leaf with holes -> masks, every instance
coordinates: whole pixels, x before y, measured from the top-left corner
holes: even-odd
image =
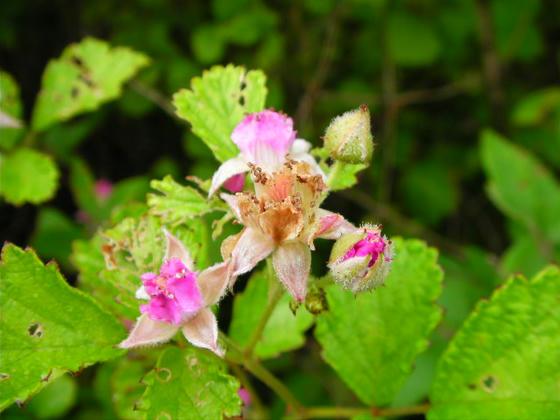
[[[551,240],[560,242],[560,185],[551,172],[527,151],[512,144],[496,133],[488,130],[483,133],[481,144],[482,162],[488,177],[487,191],[493,202],[508,216],[523,223],[531,231],[537,231]]]
[[[290,297],[288,293],[284,295],[276,306],[255,348],[255,355],[260,358],[267,358],[276,356],[282,352],[299,348],[305,343],[305,331],[313,324],[313,317],[305,308],[301,308],[295,316],[289,308]],[[266,308],[269,296],[269,280],[264,272],[256,272],[251,278],[245,290],[235,296],[232,318],[229,333],[230,338],[242,346],[246,344]]]
[[[495,292],[490,301],[481,301],[451,342],[438,363],[431,392],[432,407],[427,415],[430,420],[455,418],[466,419],[525,420],[558,418],[560,411],[560,268],[552,266],[544,270],[529,281],[520,276],[512,276],[504,287]]]
[[[164,195],[156,194],[149,194],[147,200],[151,213],[160,216],[162,220],[168,223],[177,224],[185,223],[188,219],[208,213],[215,209],[210,202],[195,189],[189,186],[184,186],[174,181],[172,177],[169,175],[162,180],[152,180],[151,187],[161,192]]]
[[[235,378],[225,373],[226,363],[208,351],[190,347],[182,349],[171,347],[163,351],[155,368],[145,377],[144,382],[148,385],[138,409],[146,410],[148,419],[197,419],[219,420],[225,416],[229,417],[239,415],[240,411],[241,400],[238,395],[239,383]]]
[[[43,75],[41,88],[33,111],[32,128],[37,131],[43,130],[57,121],[65,121],[81,113],[95,110],[103,103],[119,97],[122,91],[123,84],[149,63],[148,56],[125,47],[116,47],[112,48],[105,42],[92,38],[87,38],[79,43],[68,46],[63,52],[60,58],[50,61]]]
[[[32,149],[24,148],[19,148],[14,152],[6,156],[0,156],[0,194],[4,196],[7,201],[15,205],[21,205],[27,202],[34,204],[39,204],[52,198],[58,186],[59,171],[53,160],[48,156]]]
[[[173,103],[176,108],[178,116],[189,121],[195,134],[201,138],[212,151],[217,159],[222,162],[239,154],[239,150],[230,139],[231,134],[236,125],[242,120],[245,114],[261,111],[264,107],[267,90],[265,86],[266,78],[263,72],[256,70],[247,72],[243,67],[227,66],[215,66],[204,72],[202,77],[194,77],[191,82],[191,90],[181,89],[173,97]]]
[[[59,376],[64,370],[77,371],[86,366],[121,355],[124,351],[114,348],[126,335],[126,331],[116,319],[104,310],[92,299],[80,291],[69,286],[61,276],[55,264],[43,265],[32,250],[25,251],[8,243],[2,250],[2,263],[0,267],[0,303],[2,315],[0,322],[0,410],[13,402],[24,402],[31,395],[47,385],[49,378]]]
[[[389,404],[412,371],[412,365],[417,355],[426,349],[428,342],[427,338],[441,318],[441,310],[435,303],[441,292],[442,271],[437,264],[437,251],[418,240],[395,239],[396,254],[386,286],[357,296],[334,285],[327,289],[327,299],[330,311],[318,314],[315,335],[322,347],[322,356],[365,404],[379,406]]]

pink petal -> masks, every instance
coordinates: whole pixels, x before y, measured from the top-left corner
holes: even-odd
[[[342,234],[353,233],[358,229],[345,219],[342,215],[322,209],[317,209],[317,216],[322,226],[314,236],[326,239],[338,239]]]
[[[194,263],[189,253],[181,241],[164,228],[164,232],[166,239],[167,245],[165,257],[165,260],[170,260],[173,258],[178,258],[190,271],[194,271]]]
[[[237,175],[242,174],[248,171],[249,169],[244,159],[240,157],[236,157],[223,162],[213,176],[211,185],[208,196],[212,196],[220,187],[220,186],[226,182],[231,178]]]
[[[239,175],[235,175],[230,178],[223,184],[226,189],[233,193],[235,193],[243,191],[245,184],[245,175],[243,174],[237,174]]]
[[[142,275],[141,278],[144,288],[145,292],[146,292],[150,295],[156,295],[160,293],[160,292],[159,288],[155,282],[155,281],[158,277],[156,274],[149,272]]]
[[[273,242],[256,230],[251,228],[245,228],[232,253],[230,271],[232,276],[236,277],[249,271],[259,262],[268,256],[273,251],[275,246]]]
[[[183,314],[191,314],[198,311],[202,306],[204,300],[198,287],[196,280],[196,275],[193,273],[188,273],[183,277],[175,277],[167,279],[166,288],[173,296],[178,306]]]
[[[171,339],[178,330],[178,327],[165,322],[160,322],[152,320],[147,314],[143,314],[138,318],[134,327],[127,338],[117,346],[120,348],[129,348],[141,346],[153,345],[165,342]]]
[[[95,183],[94,187],[95,195],[99,198],[103,200],[106,199],[112,194],[113,190],[113,185],[109,180],[102,178]]]
[[[309,149],[311,148],[311,144],[306,141],[302,139],[296,139],[290,150],[289,149],[290,158],[296,161],[302,161],[308,163],[311,167],[314,173],[321,175],[321,176],[325,182],[327,179],[326,175],[312,155],[308,153]]]
[[[311,252],[308,246],[300,242],[288,242],[278,247],[275,251],[272,256],[273,265],[276,273],[279,279],[297,302],[300,303],[305,300],[307,289],[307,281],[309,276],[311,260]]]
[[[182,312],[176,300],[169,298],[163,294],[152,296],[149,303],[140,306],[140,312],[148,314],[150,318],[155,321],[166,322],[172,324],[179,325],[182,320]]]
[[[204,308],[194,317],[183,324],[182,331],[186,339],[195,346],[211,350],[219,356],[222,357],[224,353],[218,346],[217,342],[218,334],[217,321],[214,315],[210,309]]]
[[[222,262],[206,269],[200,273],[197,280],[200,291],[204,299],[205,305],[210,306],[219,301],[224,294],[228,283],[228,278],[229,262]]]
[[[246,159],[255,163],[255,159],[259,145],[263,144],[268,146],[273,150],[275,154],[284,157],[294,142],[296,133],[293,129],[293,123],[292,119],[280,113],[270,110],[264,110],[260,112],[247,115],[236,127],[233,131],[231,137],[232,141],[237,145]]]
[[[250,406],[251,402],[251,398],[250,394],[247,389],[243,388],[241,388],[238,390],[238,394],[239,396],[242,400],[244,405],[246,406]]]

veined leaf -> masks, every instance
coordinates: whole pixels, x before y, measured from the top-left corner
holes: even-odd
[[[313,324],[313,316],[303,308],[300,308],[295,317],[289,307],[290,297],[285,293],[276,306],[263,331],[262,335],[255,348],[255,355],[260,358],[267,358],[275,356],[282,352],[299,348],[305,343],[305,331]],[[242,346],[246,344],[265,310],[269,297],[269,280],[266,275],[266,270],[253,274],[245,290],[235,296],[232,319],[229,331],[229,337]],[[271,281],[278,281],[276,278]]]
[[[517,420],[524,419],[556,419],[560,411],[560,341],[559,337],[560,325],[560,269],[551,266],[529,281],[520,276],[513,276],[502,289],[497,290],[489,301],[481,301],[451,342],[438,363],[431,393],[432,407],[427,415],[430,420],[457,418],[468,420],[473,419]]]
[[[238,395],[239,383],[235,378],[225,373],[225,363],[210,352],[192,347],[181,349],[172,346],[163,351],[155,368],[145,377],[144,381],[148,386],[144,394],[139,408],[147,411],[147,419],[167,418],[188,420],[193,419],[221,420],[225,416],[237,416],[240,412],[241,399]]]
[[[46,385],[50,377],[57,377],[65,370],[76,371],[91,364],[118,356],[124,352],[113,347],[125,337],[125,329],[115,318],[105,311],[92,299],[80,291],[69,286],[61,276],[55,264],[43,265],[32,250],[25,251],[9,243],[2,249],[2,263],[0,267],[0,302],[2,315],[0,322],[0,410],[15,401],[22,402]]]
[[[355,296],[352,292],[343,290],[339,285],[332,285],[327,290],[328,311],[318,315],[315,335],[322,347],[322,356],[365,404],[378,406],[388,404],[392,401],[412,370],[412,365],[417,355],[426,349],[428,343],[427,338],[441,318],[441,310],[435,303],[441,292],[442,271],[436,262],[437,250],[427,247],[422,241],[395,239],[396,255],[385,286],[370,293],[365,293]]]
[[[21,102],[19,88],[16,82],[10,74],[0,71],[0,149],[9,150],[13,148],[21,137],[24,131],[22,118],[23,114],[23,106]]]
[[[33,129],[38,131],[43,130],[55,122],[67,120],[81,113],[95,110],[103,103],[119,97],[124,83],[136,74],[139,69],[146,66],[149,62],[148,56],[125,47],[116,47],[112,48],[105,42],[92,38],[87,38],[79,43],[68,46],[63,52],[59,59],[51,60],[43,75],[41,88],[33,111],[32,124]]]
[[[230,139],[231,134],[236,125],[242,120],[245,114],[261,111],[264,107],[267,90],[265,86],[266,77],[260,70],[247,71],[242,67],[229,66],[215,66],[204,72],[202,77],[194,77],[191,82],[191,90],[181,89],[173,97],[173,102],[178,116],[189,121],[195,134],[201,138],[212,151],[217,159],[222,162],[239,154],[239,150]]]
[[[58,185],[59,172],[54,162],[49,156],[28,148],[20,148],[11,154],[4,156],[0,156],[0,193],[5,197],[6,201],[18,206],[28,202],[34,204],[38,204],[48,200],[53,197]]]

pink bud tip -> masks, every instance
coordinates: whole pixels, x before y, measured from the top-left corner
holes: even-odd
[[[251,397],[249,392],[244,388],[240,388],[238,391],[238,394],[241,399],[242,399],[243,403],[245,406],[249,406],[251,403]]]
[[[244,174],[237,174],[228,179],[224,184],[224,187],[230,191],[230,192],[235,193],[243,191],[243,189],[245,185],[245,178]]]
[[[378,233],[372,232],[368,232],[365,238],[359,241],[346,253],[342,259],[344,261],[350,258],[371,255],[371,259],[368,265],[370,267],[374,265],[378,258],[380,254],[384,252],[386,245],[386,241]]]
[[[106,199],[112,194],[113,190],[113,185],[109,180],[102,178],[95,183],[94,190],[96,196],[101,199]]]

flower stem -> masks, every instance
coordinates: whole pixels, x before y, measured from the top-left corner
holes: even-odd
[[[341,160],[335,160],[334,164],[331,166],[326,182],[327,186],[331,189],[334,182],[340,174],[344,168],[345,164],[346,163],[339,161]]]
[[[269,296],[267,305],[256,326],[246,345],[244,353],[246,359],[250,359],[258,342],[259,341],[266,326],[275,308],[283,294],[284,290],[276,278],[270,259],[267,259],[267,271],[269,283]]]

